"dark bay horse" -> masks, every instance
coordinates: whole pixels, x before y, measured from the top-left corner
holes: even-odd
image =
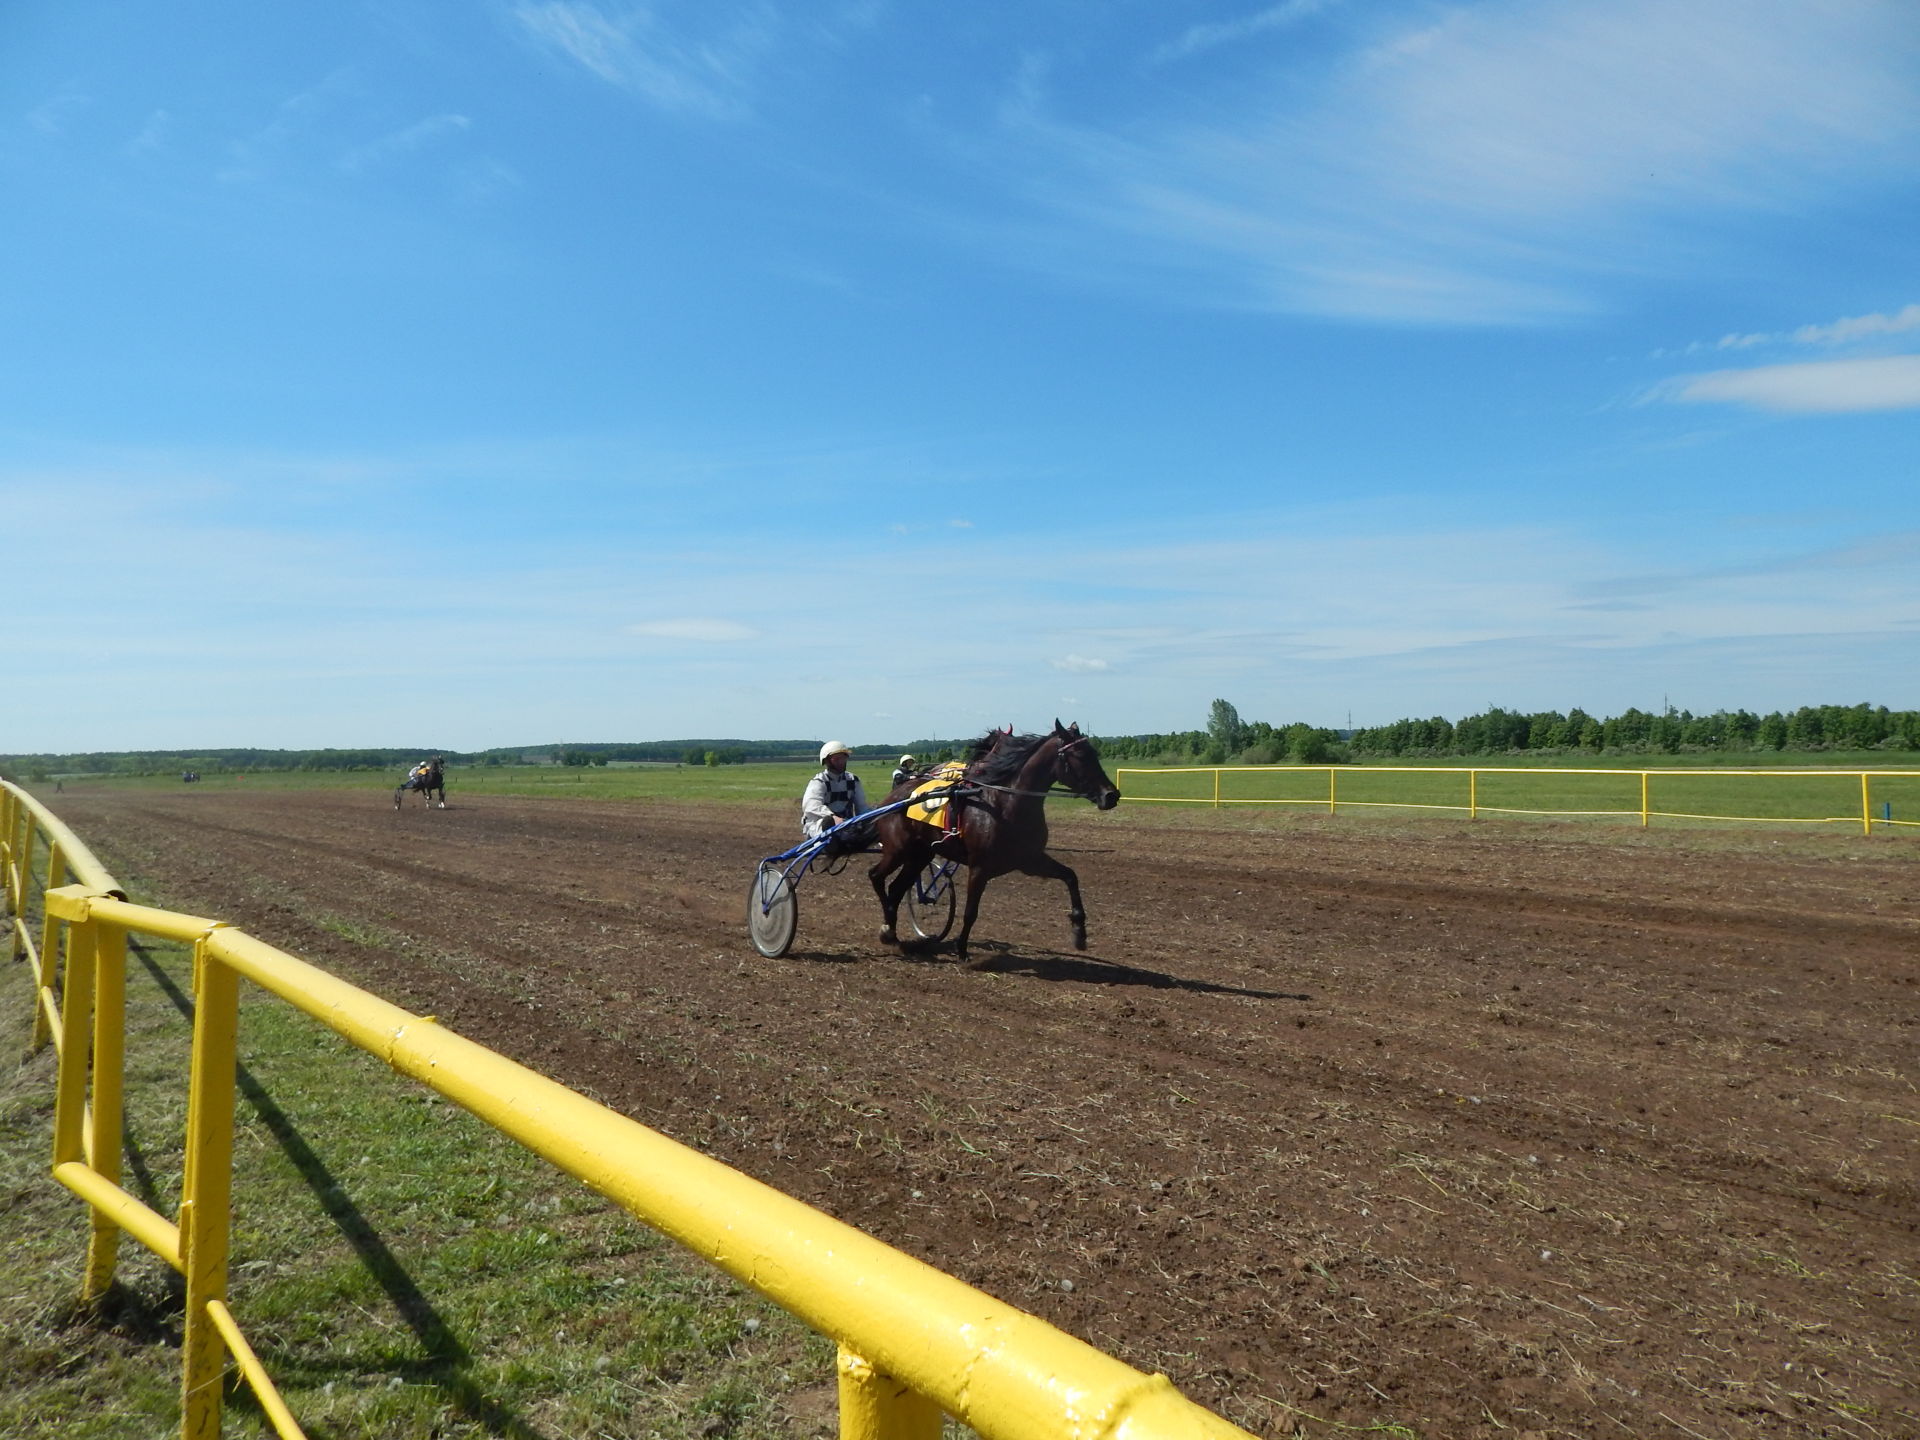
[[[415,767],[394,791],[394,807],[399,809],[407,792],[422,793],[428,807],[432,809],[437,795],[438,808],[447,808],[443,775],[444,760],[437,756]]]
[[[1049,735],[1015,735],[993,730],[975,744],[951,801],[957,828],[949,829],[909,818],[904,810],[879,817],[874,826],[883,853],[868,873],[883,910],[882,943],[897,944],[897,912],[907,889],[933,857],[956,859],[968,866],[968,887],[957,951],[963,964],[984,889],[994,877],[1014,872],[1063,881],[1068,890],[1074,947],[1086,949],[1085,914],[1075,871],[1047,853],[1048,832],[1043,799],[1055,787],[1109,811],[1121,797],[1102,767],[1089,737],[1057,720]],[[906,799],[916,780],[908,779],[888,799]]]

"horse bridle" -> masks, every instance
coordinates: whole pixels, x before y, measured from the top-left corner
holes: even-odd
[[[975,790],[989,790],[1014,796],[1032,798],[1046,798],[1051,795],[1061,795],[1095,801],[1095,794],[1091,791],[1076,790],[1056,782],[1046,790],[1039,791],[1023,790],[982,781],[966,780],[961,783]],[[1086,743],[1089,737],[1081,735],[1063,743],[1056,755],[1056,759],[1074,747]]]

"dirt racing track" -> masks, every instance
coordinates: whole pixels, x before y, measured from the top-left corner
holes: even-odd
[[[881,950],[876,906],[861,870],[806,880],[794,953],[767,961],[747,945],[743,908],[755,861],[796,839],[794,807],[463,799],[455,785],[448,811],[392,810],[390,794],[68,793],[58,810],[140,898],[223,918],[502,1051],[1092,1341],[1263,1435],[1402,1424],[1423,1436],[1920,1436],[1920,1092],[1920,842],[1748,831],[1628,832],[1573,825],[1286,820],[1057,806],[1054,850],[1082,875],[1091,948],[1072,952],[1060,887],[1012,877],[990,889],[974,939],[989,969]]]

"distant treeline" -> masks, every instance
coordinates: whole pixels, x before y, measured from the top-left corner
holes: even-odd
[[[706,765],[778,760],[815,761],[820,740],[697,739],[653,742],[573,743],[502,747],[471,753],[444,747],[291,750],[256,748],[225,748],[115,752],[28,753],[0,755],[0,771],[42,778],[60,774],[144,775],[191,772],[206,775],[277,771],[400,771],[429,756],[439,755],[452,765],[501,766],[551,764],[574,766],[604,765],[612,761]],[[890,745],[855,746],[856,757],[894,759],[901,751]]]
[[[1718,711],[1704,715],[1673,709],[1654,714],[1631,707],[1617,717],[1597,718],[1580,709],[1526,713],[1497,707],[1454,721],[1441,717],[1399,720],[1388,725],[1345,731],[1310,726],[1242,722],[1230,702],[1215,700],[1207,728],[1194,731],[1100,738],[1102,756],[1114,761],[1153,760],[1207,764],[1322,764],[1374,758],[1473,756],[1530,752],[1602,754],[1854,750],[1920,751],[1920,711],[1893,711],[1884,706],[1808,706],[1789,712]]]
[[[1571,750],[1658,753],[1805,750],[1920,750],[1920,711],[1891,711],[1886,706],[1813,706],[1762,715],[1743,710],[1697,715],[1683,709],[1651,714],[1631,707],[1616,717],[1596,718],[1582,711],[1523,713],[1496,708],[1451,724],[1444,719],[1410,720],[1353,732],[1348,742],[1356,753],[1386,755],[1462,755],[1538,750]]]
[[[1652,714],[1632,707],[1616,717],[1598,718],[1580,709],[1526,713],[1497,707],[1454,721],[1437,716],[1348,731],[1291,723],[1243,722],[1232,703],[1216,699],[1204,730],[1098,737],[1100,752],[1110,762],[1144,761],[1208,764],[1327,764],[1376,758],[1470,756],[1524,752],[1649,753],[1858,750],[1920,751],[1920,711],[1893,711],[1884,706],[1808,706],[1789,712],[1718,711],[1702,716],[1681,709]],[[702,765],[774,761],[815,762],[819,740],[697,740],[556,744],[462,752],[442,747],[296,750],[245,748],[0,755],[0,772],[40,779],[61,774],[141,775],[186,772],[207,775],[271,771],[397,771],[436,753],[454,765],[603,765],[614,761]],[[901,745],[856,745],[855,759],[890,763],[906,751],[926,762],[965,753],[970,740],[920,740]]]
[[[1277,727],[1264,722],[1238,722],[1237,714],[1228,726],[1191,731],[1096,737],[1103,762],[1151,761],[1208,765],[1233,764],[1325,764],[1351,759],[1340,732],[1299,723]]]
[[[436,753],[455,761],[455,752],[424,747],[417,749],[356,749],[286,750],[250,748],[18,754],[0,755],[0,766],[10,771],[53,773],[144,775],[176,771],[209,774],[277,770],[378,770],[404,768]]]

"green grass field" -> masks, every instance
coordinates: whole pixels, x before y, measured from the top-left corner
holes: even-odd
[[[1357,814],[1419,811],[1455,815],[1546,815],[1641,823],[1642,783],[1640,773],[1582,773],[1573,767],[1453,769],[1435,765],[1402,768],[1351,766],[1293,769],[1155,769],[1128,769],[1116,779],[1130,801],[1212,806],[1217,797],[1222,807],[1276,808]],[[1647,768],[1646,805],[1656,824],[1684,821],[1769,821],[1802,825],[1862,825],[1863,797],[1859,770],[1827,769],[1811,774],[1773,767],[1762,773],[1676,773],[1679,767]],[[1905,772],[1870,774],[1864,803],[1877,831],[1920,830],[1920,765]]]
[[[1574,770],[1818,770],[1838,773],[1800,777],[1654,776],[1653,808],[1670,814],[1805,820],[1860,819],[1859,770],[1916,772],[1875,777],[1870,800],[1876,819],[1890,803],[1894,820],[1920,821],[1920,755],[1865,751],[1699,756],[1530,756],[1489,758],[1480,769],[1478,802],[1482,812],[1630,813],[1638,824],[1640,804],[1638,775],[1578,775]],[[664,765],[456,767],[447,770],[448,797],[497,795],[625,800],[666,799],[712,802],[797,801],[814,767],[790,762],[707,767]],[[1465,813],[1469,798],[1463,759],[1337,766],[1337,795],[1342,809],[1394,804]],[[207,776],[195,787],[183,787],[176,775],[136,777],[63,776],[64,787],[111,786],[204,791],[317,789],[391,792],[401,773],[291,771]],[[1327,771],[1224,770],[1222,799],[1231,802],[1274,802],[1325,809]],[[1132,799],[1212,801],[1212,773],[1129,763],[1122,788]],[[875,804],[888,788],[892,761],[859,759],[854,765]],[[58,808],[51,781],[28,787]],[[1486,773],[1520,769],[1519,775]]]
[[[463,795],[501,795],[625,800],[663,798],[726,802],[797,798],[815,769],[806,764],[766,763],[710,767],[669,765],[450,767],[445,774],[450,802]],[[239,775],[208,774],[194,786],[183,785],[176,774],[133,777],[105,776],[62,776],[60,782],[66,791],[102,786],[208,792],[252,790],[342,790],[388,795],[405,777],[397,770],[389,772],[353,771],[270,771]],[[875,801],[888,787],[892,763],[863,762],[855,766]],[[59,798],[50,780],[24,787],[57,810]]]

